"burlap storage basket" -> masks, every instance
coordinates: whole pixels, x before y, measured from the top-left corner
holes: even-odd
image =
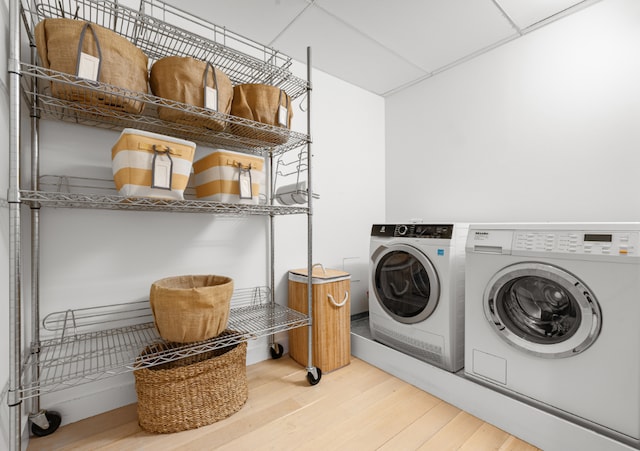
[[[200,354],[175,361],[134,371],[135,383],[138,400],[137,409],[139,426],[146,431],[156,433],[171,433],[205,426],[228,417],[242,408],[248,397],[248,389],[246,373],[246,354],[247,342],[236,345]]]
[[[97,81],[138,93],[147,93],[148,75],[148,58],[142,51],[125,38],[110,30],[95,24],[73,19],[52,18],[43,20],[35,26],[35,37],[37,49],[42,65],[46,68],[76,76],[78,71],[79,46],[81,51],[100,59]],[[123,95],[118,89],[107,89],[93,90],[77,85],[84,84],[91,87],[92,81],[86,80],[73,85],[57,82],[51,82],[51,91],[53,96],[66,100],[101,106],[136,114],[143,110],[144,104],[135,94]]]
[[[150,75],[150,85],[152,93],[156,96],[202,108],[209,108],[220,113],[229,114],[233,95],[233,86],[226,74],[209,63],[188,57],[170,56],[159,60],[152,65]],[[226,121],[203,117],[205,113],[199,114],[191,113],[168,107],[158,107],[159,119],[194,126],[203,127],[217,131],[225,130]],[[215,89],[217,95],[213,95],[206,87]],[[205,97],[207,97],[208,107],[205,101]]]
[[[233,280],[229,277],[214,275],[185,275],[162,279],[153,283],[150,290],[150,302],[156,326],[161,337],[172,342],[186,343],[200,341],[218,336],[227,326],[230,308],[230,302],[233,292]]]
[[[290,97],[278,87],[260,84],[242,84],[234,87],[233,99],[231,109],[231,115],[286,129],[290,129],[293,110]],[[233,124],[230,128],[233,133],[237,135],[276,144],[284,144],[288,138],[287,134],[252,127],[248,125]],[[279,120],[281,106],[287,108],[286,121],[286,128]]]

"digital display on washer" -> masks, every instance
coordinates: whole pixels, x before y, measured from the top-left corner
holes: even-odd
[[[453,225],[426,225],[416,225],[414,237],[431,238],[451,239],[453,234]]]
[[[610,234],[585,234],[584,237],[584,241],[587,242],[612,242],[612,235]]]
[[[436,224],[373,224],[371,232],[371,236],[390,237],[415,238],[450,239],[453,237],[453,224],[444,224],[440,225]]]

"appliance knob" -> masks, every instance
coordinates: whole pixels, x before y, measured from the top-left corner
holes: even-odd
[[[399,236],[403,236],[407,233],[408,229],[409,228],[405,225],[401,225],[399,226],[398,227],[397,232]]]

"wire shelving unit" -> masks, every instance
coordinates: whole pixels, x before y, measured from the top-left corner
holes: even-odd
[[[274,216],[306,214],[308,231],[308,270],[312,268],[311,134],[310,130],[311,92],[310,50],[307,51],[307,79],[293,75],[291,58],[270,47],[263,45],[159,0],[139,0],[138,7],[130,7],[117,0],[9,0],[9,92],[10,96],[9,185],[7,200],[0,207],[9,209],[9,282],[10,346],[9,381],[6,393],[11,412],[9,422],[11,451],[21,450],[22,418],[22,400],[31,400],[30,422],[42,430],[52,427],[50,415],[39,406],[41,395],[265,336],[269,337],[273,357],[273,334],[311,324],[311,277],[308,284],[309,316],[274,302]],[[66,208],[203,213],[222,215],[259,215],[269,217],[271,286],[242,289],[234,291],[228,328],[232,333],[199,343],[185,344],[167,343],[158,336],[147,300],[98,307],[70,309],[48,315],[41,323],[39,315],[39,280],[40,208]],[[196,199],[188,189],[184,201],[122,197],[117,194],[112,181],[65,175],[39,175],[40,142],[38,124],[42,119],[115,130],[135,128],[189,140],[208,147],[221,148],[265,156],[271,171],[267,200],[256,205],[222,203]],[[73,18],[98,24],[124,37],[141,49],[152,62],[165,56],[187,56],[207,61],[227,75],[233,84],[256,83],[277,86],[291,97],[307,104],[307,133],[301,133],[157,97],[147,92],[136,92],[99,82],[91,82],[43,67],[36,57],[34,28],[40,21],[52,18]],[[279,159],[290,151],[305,154],[308,202],[302,205],[278,205],[273,202],[275,158]],[[30,206],[31,232],[31,335],[30,352],[24,360],[21,280],[22,254],[21,205]],[[158,113],[160,107],[189,113],[195,119],[213,119],[226,125],[223,131],[214,131],[186,123],[179,124],[160,120]],[[28,106],[31,125],[31,154],[28,160],[20,143],[23,103]],[[31,182],[29,188],[20,184],[20,169],[23,158],[31,164]],[[313,385],[320,381],[321,371],[312,365],[310,350],[307,380]],[[141,113],[133,114],[116,106],[127,102],[140,104]],[[114,100],[112,108],[96,104],[93,99],[105,95]],[[31,55],[23,59],[23,31],[31,48]],[[240,128],[251,131],[250,135],[233,133]],[[311,350],[311,330],[308,326]]]

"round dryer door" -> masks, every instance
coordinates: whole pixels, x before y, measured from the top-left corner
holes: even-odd
[[[529,354],[549,358],[559,358],[575,355],[587,349],[598,337],[602,325],[601,310],[595,297],[583,282],[564,270],[551,265],[539,263],[520,263],[505,268],[496,274],[488,284],[484,297],[484,308],[487,319],[498,335],[511,345]]]
[[[411,246],[402,244],[396,244],[380,248],[374,258],[372,276],[376,299],[385,311],[396,321],[404,323],[416,323],[424,320],[432,314],[436,307],[439,299],[440,287],[437,275],[433,265],[427,257],[417,249]]]

